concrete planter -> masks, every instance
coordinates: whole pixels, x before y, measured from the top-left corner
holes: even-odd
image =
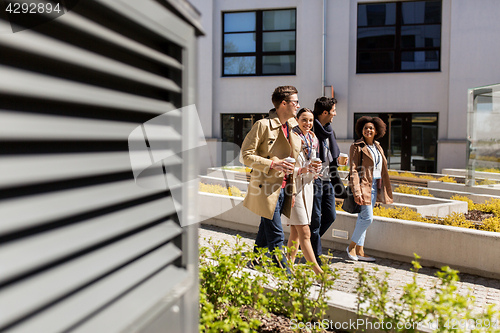
[[[444,217],[453,213],[467,213],[468,209],[468,206],[466,202],[431,197],[393,192],[394,204],[383,204],[384,207],[407,207],[415,211],[423,216],[427,216]]]
[[[489,172],[479,171],[475,171],[474,173],[476,178],[486,179],[495,180],[499,180],[500,182],[500,173]],[[442,172],[450,175],[451,176],[455,176],[466,177],[466,170],[464,169],[443,169]]]
[[[459,184],[463,186],[455,186],[455,189],[442,189],[430,187],[416,187],[420,190],[426,189],[430,194],[434,196],[434,198],[449,199],[455,195],[465,196],[470,199],[475,203],[483,203],[493,198],[500,199],[500,196],[491,195],[485,194],[479,194],[468,192],[461,192],[457,190],[464,189],[464,190],[468,189],[461,184]],[[393,192],[399,185],[392,184]],[[434,184],[430,186],[435,186]]]
[[[446,265],[463,272],[493,278],[500,278],[500,267],[495,250],[500,242],[500,233],[473,230],[469,229],[379,217],[375,217],[373,222],[368,230],[365,245],[367,253],[380,258],[387,258],[410,262],[414,259],[412,254],[416,253],[422,257],[421,263],[426,266],[440,267]],[[199,209],[200,215],[207,218],[203,223],[221,226],[237,230],[256,233],[261,219],[240,204],[244,199],[205,193],[200,193],[202,204]],[[323,246],[344,250],[348,244],[356,223],[357,216],[343,212],[337,212],[337,220],[322,238]],[[289,233],[289,228],[284,226],[285,233]]]
[[[448,183],[436,181],[428,181],[428,188],[446,190],[455,192],[457,194],[462,195],[462,192],[487,195],[494,196],[500,196],[500,185],[487,185],[467,186],[463,184]]]

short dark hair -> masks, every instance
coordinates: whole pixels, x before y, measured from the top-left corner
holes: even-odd
[[[337,99],[324,96],[316,99],[314,106],[314,110],[313,112],[316,117],[320,115],[325,111],[329,112],[337,102]]]
[[[285,100],[290,96],[294,94],[298,94],[298,90],[293,86],[278,86],[274,91],[272,95],[272,102],[276,109],[279,105],[283,100]]]
[[[309,112],[313,114],[314,115],[313,111],[308,108],[301,108],[297,113],[296,118],[298,119],[302,113],[307,112]]]
[[[366,123],[373,123],[374,126],[377,134],[376,133],[375,139],[378,139],[384,136],[386,132],[386,124],[385,124],[380,117],[362,116],[364,117],[359,118],[356,123],[355,128],[356,133],[360,138],[363,137],[363,129]]]

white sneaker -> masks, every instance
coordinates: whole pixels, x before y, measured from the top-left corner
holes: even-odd
[[[350,259],[354,261],[358,261],[358,257],[355,255],[351,255],[349,251],[349,245],[346,249],[347,254]]]

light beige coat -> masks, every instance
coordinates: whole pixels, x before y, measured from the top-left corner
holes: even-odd
[[[288,120],[290,132],[290,143],[287,139],[284,133],[276,111],[270,110],[268,118],[262,119],[256,122],[244,140],[241,149],[240,161],[245,165],[252,169],[250,182],[246,196],[244,200],[243,205],[256,214],[265,218],[272,219],[276,206],[280,192],[283,179],[285,174],[270,168],[272,161],[278,161],[290,156],[298,160],[298,156],[301,148],[301,140],[299,136],[293,134],[291,129],[298,124],[294,118]],[[292,198],[292,193],[296,193],[294,178],[292,174],[287,184],[287,188],[283,210],[285,216],[290,217]]]
[[[363,199],[363,205],[371,205],[371,190],[373,178],[373,173],[374,163],[373,158],[363,138],[361,138],[352,144],[350,148],[349,160],[350,162],[350,184],[352,192],[356,196],[361,194]],[[378,190],[377,197],[377,202],[380,202],[388,204],[393,203],[392,189],[388,172],[387,161],[379,142],[374,141],[374,144],[380,153],[382,160],[382,168],[381,172],[382,184],[382,188]],[[359,166],[359,161],[362,159],[361,166]]]
[[[311,221],[313,204],[314,194],[314,173],[304,173],[300,175],[297,175],[299,168],[307,166],[308,160],[306,159],[306,155],[303,149],[301,149],[294,174],[295,183],[297,190],[295,204],[291,211],[291,215],[290,218],[283,218],[281,223],[292,225],[308,225]],[[316,150],[314,148],[311,156],[316,156]],[[314,137],[314,133],[311,133]],[[295,132],[294,135],[298,135]]]

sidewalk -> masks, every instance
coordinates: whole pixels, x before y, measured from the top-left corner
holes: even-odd
[[[396,296],[402,294],[402,286],[412,281],[413,273],[410,269],[412,265],[408,263],[393,260],[378,258],[375,263],[361,262],[357,262],[349,260],[345,251],[332,250],[324,248],[323,253],[331,252],[331,261],[330,268],[338,270],[339,276],[334,285],[334,289],[338,291],[354,294],[356,293],[357,275],[354,271],[354,268],[364,266],[369,270],[373,267],[378,267],[380,276],[389,271],[390,296]],[[482,310],[487,304],[496,304],[500,312],[500,280],[492,279],[466,274],[460,274],[460,281],[458,285],[459,294],[466,294],[470,291],[471,294],[475,296],[475,305],[477,310]],[[237,233],[241,236],[243,241],[253,246],[255,234],[232,230],[214,226],[201,224],[199,230],[199,242],[200,246],[208,244],[205,240],[211,238],[215,241],[224,240],[234,243],[234,237]],[[429,289],[438,280],[434,274],[439,270],[434,268],[423,267],[419,272],[417,277],[418,285]],[[427,290],[428,296],[431,296],[431,291]]]

